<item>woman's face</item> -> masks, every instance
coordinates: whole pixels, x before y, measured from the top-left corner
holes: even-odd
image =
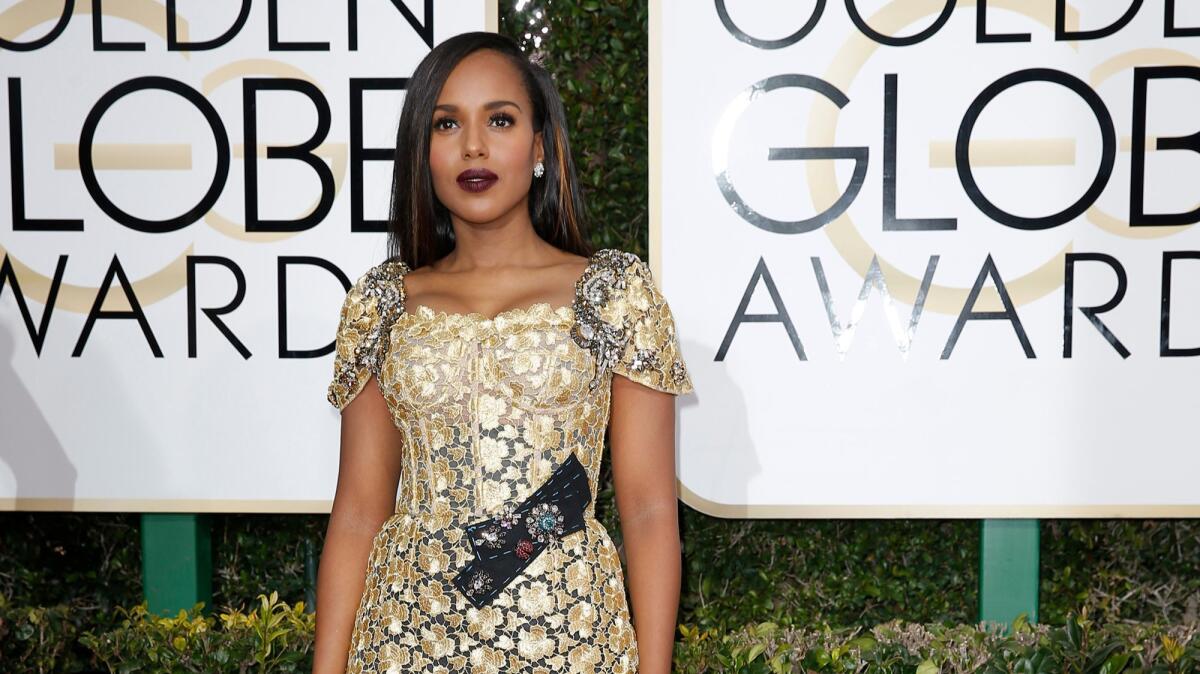
[[[469,54],[452,71],[439,94],[431,122],[430,163],[435,194],[453,215],[466,222],[483,224],[498,221],[518,208],[525,212],[534,164],[543,159],[540,134],[532,129],[532,106],[518,70],[502,55],[492,50],[484,49]]]

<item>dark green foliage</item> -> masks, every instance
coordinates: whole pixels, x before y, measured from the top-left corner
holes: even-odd
[[[86,650],[78,641],[79,635],[97,619],[103,620],[103,615],[80,606],[57,605],[51,606],[13,606],[0,594],[0,672],[7,674],[27,673],[74,672],[84,671],[88,656]]]
[[[140,553],[136,515],[116,514],[32,513],[0,513],[0,666],[0,672],[20,671],[27,672],[80,671],[90,655],[75,638],[85,630],[110,625],[115,608],[141,602]]]
[[[260,595],[248,610],[227,610],[216,616],[206,615],[198,605],[187,611],[182,610],[175,616],[156,616],[148,613],[144,604],[128,610],[120,610],[121,622],[110,629],[88,633],[80,639],[109,671],[184,674],[294,673],[311,671],[315,617],[306,611],[303,602],[292,604],[280,602],[275,592],[268,596]]]
[[[712,518],[685,508],[683,531],[686,564],[682,619],[703,628],[731,628],[755,621],[769,621],[783,625],[827,623],[838,625],[869,625],[897,619],[915,622],[971,622],[976,618],[979,523],[971,521],[871,520],[773,520],[741,521]]]
[[[675,671],[685,674],[732,672],[747,674],[927,674],[972,672],[982,674],[1194,674],[1200,670],[1200,639],[1196,639],[1197,625],[1099,624],[1084,613],[1070,615],[1062,626],[1032,625],[1019,617],[1007,631],[1000,625],[948,625],[892,621],[869,628],[831,628],[826,625],[785,627],[770,623],[753,624],[733,631],[703,630],[681,626],[682,640],[675,645]]]
[[[646,35],[648,12],[645,2],[563,2],[555,4],[544,1],[527,3],[520,12],[513,11],[511,2],[500,1],[500,31],[517,40],[528,52],[544,52],[543,64],[554,76],[565,106],[570,125],[568,130],[591,227],[591,240],[596,247],[617,247],[645,255],[648,226],[648,150],[647,121],[648,99]],[[536,47],[532,36],[542,36],[541,47]]]
[[[683,674],[726,672],[765,674],[923,674],[972,672],[982,674],[1194,674],[1200,671],[1200,624],[1099,623],[1086,610],[1068,615],[1063,625],[1031,625],[1021,616],[1010,626],[890,621],[876,625],[835,628],[823,622],[790,626],[764,621],[726,630],[681,624],[674,654],[674,670]],[[301,603],[290,604],[262,595],[249,610],[224,611],[218,617],[201,612],[198,606],[170,617],[150,616],[143,605],[116,612],[121,619],[111,626],[81,634],[71,626],[64,606],[50,609],[16,609],[0,604],[0,660],[11,674],[88,670],[82,661],[65,657],[61,644],[77,637],[94,657],[95,666],[114,672],[188,673],[307,672],[311,667],[314,620]]]
[[[33,605],[75,604],[91,610],[106,610],[115,606],[135,603],[141,600],[140,555],[138,541],[138,516],[125,514],[23,513],[0,513],[0,594],[15,603]]]
[[[1047,520],[1042,523],[1041,578],[1042,605],[1040,618],[1045,622],[1062,623],[1070,607],[1086,605],[1101,619],[1152,621],[1166,623],[1197,622],[1200,614],[1200,520]]]
[[[324,516],[302,515],[226,515],[215,516],[212,538],[214,557],[213,605],[218,606],[240,606],[250,602],[267,588],[276,590],[285,602],[313,601],[307,590],[305,568],[307,546],[315,560],[319,558],[328,517]]]

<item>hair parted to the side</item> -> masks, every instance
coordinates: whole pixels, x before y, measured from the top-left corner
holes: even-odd
[[[543,66],[532,62],[514,41],[503,35],[486,32],[471,32],[453,36],[432,49],[419,63],[408,83],[397,131],[389,219],[388,247],[390,259],[404,261],[412,270],[439,259],[454,249],[455,239],[448,209],[435,196],[429,158],[433,111],[446,79],[461,60],[477,50],[491,49],[507,57],[520,72],[533,108],[531,118],[534,132],[543,131],[544,176],[533,180],[529,195],[529,212],[534,229],[544,240],[565,251],[589,257],[593,251],[587,237],[585,215],[567,135],[565,110],[551,75]]]

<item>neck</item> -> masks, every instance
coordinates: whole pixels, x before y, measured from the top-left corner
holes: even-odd
[[[453,272],[509,266],[535,265],[543,262],[554,247],[542,239],[535,231],[528,214],[527,202],[523,200],[501,218],[488,223],[474,223],[466,221],[452,214],[451,219],[455,234],[455,248],[440,261],[438,268],[443,271]]]

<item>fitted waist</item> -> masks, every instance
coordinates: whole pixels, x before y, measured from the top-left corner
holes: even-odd
[[[570,528],[572,520],[578,525],[583,518],[595,519],[590,476],[576,454],[572,451],[536,488],[524,496],[505,499],[483,498],[483,494],[490,490],[476,488],[474,498],[466,494],[453,494],[461,498],[460,507],[456,508],[437,498],[427,500],[420,497],[422,489],[396,500],[395,514],[435,521],[447,526],[452,520],[466,526],[479,525],[486,520],[507,529],[524,519],[531,532],[536,528],[552,526],[550,520],[554,518],[553,529]],[[457,491],[466,491],[461,489],[450,489],[450,495]],[[472,502],[476,507],[466,508]],[[491,505],[480,508],[485,502]]]
[[[499,508],[487,511],[477,511],[447,514],[436,513],[426,508],[413,508],[406,506],[398,505],[389,519],[408,518],[426,523],[432,522],[445,525],[437,528],[443,528],[468,525],[484,519],[497,516],[503,511]],[[582,513],[583,518],[598,521],[590,504]]]

